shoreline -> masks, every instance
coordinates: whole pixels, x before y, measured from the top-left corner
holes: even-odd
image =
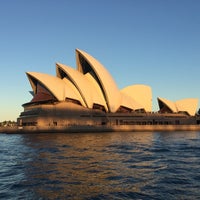
[[[111,126],[68,126],[42,127],[32,126],[22,127],[18,126],[10,127],[0,127],[0,133],[11,134],[22,134],[39,133],[37,134],[44,133],[84,133],[89,132],[87,133],[108,132],[140,132],[165,131],[200,131],[200,125],[115,125]]]

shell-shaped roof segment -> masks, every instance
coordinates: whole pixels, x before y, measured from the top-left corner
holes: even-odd
[[[77,89],[72,82],[67,79],[68,78],[64,78],[62,79],[66,85],[65,94],[65,98],[68,98],[78,100],[81,104],[82,106],[87,107],[87,106],[84,101],[81,95]]]
[[[87,73],[84,75],[87,80],[89,81],[91,86],[92,86],[91,89],[92,92],[91,92],[93,103],[98,104],[104,107],[106,112],[108,112],[108,108],[102,92],[100,87],[99,86],[99,85],[90,73]]]
[[[87,78],[86,80],[83,74],[82,74],[78,71],[74,69],[63,64],[57,63],[56,64],[56,71],[57,77],[62,78],[64,78],[61,76],[63,76],[71,82],[76,87],[85,103],[88,106],[86,107],[92,108],[93,106],[93,102],[91,96],[91,86],[87,80]]]
[[[95,104],[98,104],[104,106],[106,111],[108,111],[106,103],[103,97],[101,92],[99,92],[100,90],[98,85],[97,85],[95,79],[94,81],[92,77],[89,78],[89,74],[84,75],[78,71],[68,66],[58,63],[56,65],[56,69],[57,77],[61,78],[65,77],[67,79],[76,87],[79,92],[81,96],[88,108],[93,108],[94,103]]]
[[[196,98],[188,98],[179,100],[175,102],[173,102],[169,100],[162,98],[159,97],[158,100],[158,104],[159,102],[160,109],[162,109],[162,106],[166,106],[173,112],[187,112],[189,115],[194,116],[197,110],[198,103],[198,99]]]
[[[161,110],[162,108],[162,106],[166,106],[167,108],[171,110],[171,112],[177,112],[178,111],[174,102],[171,101],[163,98],[158,97],[157,100],[158,98],[158,103]]]
[[[150,87],[146,85],[142,85],[139,84],[135,85],[127,86],[120,91],[128,96],[129,96],[141,105],[144,107],[142,108],[146,110],[144,111],[151,112],[152,110],[152,94],[151,87]]]
[[[185,98],[187,99],[182,99],[175,102],[176,104],[176,106],[179,112],[180,111],[186,112],[190,115],[194,116],[197,110],[198,103],[198,99],[196,98]]]
[[[95,59],[95,58],[83,51],[78,49],[76,49],[76,57],[77,67],[78,71],[79,71],[84,74],[89,73],[93,76],[100,87],[106,102],[108,106],[109,111],[112,112],[116,112],[119,107],[121,102],[121,98],[120,91],[119,91],[115,82],[110,74],[100,62]]]
[[[50,91],[53,96],[59,101],[64,101],[66,97],[80,101],[81,101],[80,97],[78,97],[76,92],[73,90],[71,86],[59,78],[57,77],[42,73],[32,72],[26,72],[27,75],[31,85],[34,92],[35,94],[36,92],[36,88],[37,80],[41,84],[49,91]]]
[[[122,98],[121,105],[122,106],[123,106],[133,110],[138,110],[143,109],[145,108],[129,96],[122,92],[121,93]]]

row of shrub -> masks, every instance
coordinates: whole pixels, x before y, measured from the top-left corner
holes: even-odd
[[[17,122],[9,120],[8,121],[4,120],[6,121],[0,122],[0,127],[14,126],[18,125],[17,124]]]

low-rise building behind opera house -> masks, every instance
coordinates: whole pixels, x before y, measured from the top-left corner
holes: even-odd
[[[56,76],[35,72],[26,72],[27,76],[32,88],[32,92],[33,97],[30,102],[23,104],[24,110],[20,115],[17,121],[21,130],[32,131],[52,132],[101,131],[123,131],[146,130],[182,130],[192,126],[199,127],[200,121],[199,117],[196,113],[198,104],[198,99],[194,98],[183,99],[175,102],[159,97],[158,102],[160,110],[157,112],[152,112],[152,91],[150,86],[144,85],[130,85],[120,90],[112,77],[105,67],[96,59],[82,50],[76,49],[76,56],[77,70],[60,63],[56,63]]]

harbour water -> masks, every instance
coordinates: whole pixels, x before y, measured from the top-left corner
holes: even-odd
[[[200,132],[116,132],[112,133],[94,133],[52,134],[0,134],[0,199],[84,199],[86,200],[115,199],[200,199]]]

